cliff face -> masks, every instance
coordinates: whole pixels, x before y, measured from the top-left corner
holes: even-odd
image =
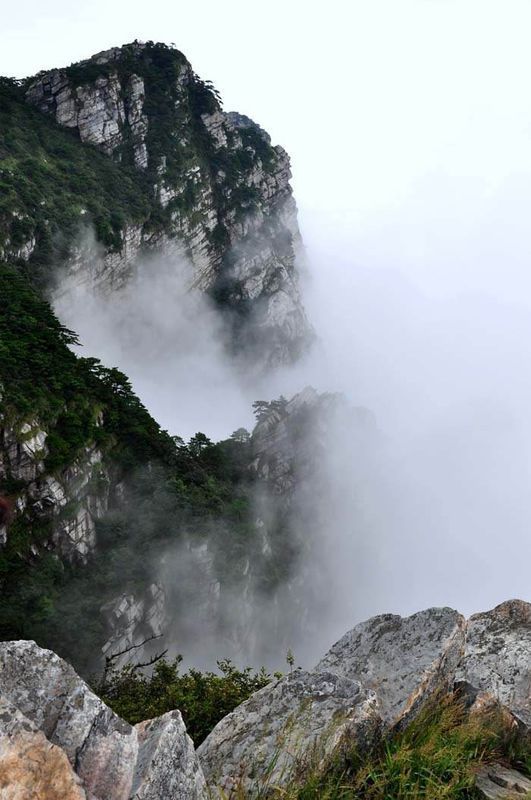
[[[136,170],[146,201],[143,218],[115,220],[111,246],[97,247],[78,238],[72,242],[65,262],[79,281],[91,281],[106,289],[122,286],[136,269],[143,254],[157,249],[169,258],[189,258],[193,267],[193,286],[210,294],[230,321],[237,351],[257,355],[268,365],[294,360],[308,341],[309,329],[301,302],[295,258],[300,245],[295,203],[291,192],[289,159],[282,147],[272,146],[269,135],[244,115],[223,112],[216,91],[197,77],[186,59],[180,52],[161,45],[135,43],[107,51],[65,69],[52,70],[29,80],[24,90],[27,102],[75,133],[82,143],[96,147],[119,164],[123,170]],[[36,231],[30,231],[15,254],[29,260],[38,243]],[[88,209],[79,209],[80,224]]]
[[[0,411],[0,483],[9,482],[17,486],[14,514],[51,526],[44,545],[70,562],[85,563],[96,546],[96,532],[95,521],[105,513],[108,507],[111,490],[116,491],[117,485],[116,475],[117,471],[93,441],[86,444],[66,468],[52,472],[46,468],[45,460],[48,454],[47,433],[36,419],[19,424],[8,422]],[[0,544],[7,544],[8,525],[0,526]],[[34,547],[34,555],[38,554],[38,546]]]
[[[48,71],[23,82],[0,78],[0,577],[0,637],[31,636],[71,657],[78,650],[76,666],[86,670],[95,653],[109,653],[163,633],[189,642],[194,623],[207,621],[214,636],[227,634],[231,597],[238,591],[247,599],[232,635],[235,648],[255,640],[257,618],[249,611],[260,594],[276,598],[275,626],[282,616],[278,587],[284,582],[292,560],[281,525],[287,525],[284,501],[267,501],[277,490],[261,470],[251,466],[253,445],[248,439],[178,444],[162,431],[136,398],[126,377],[92,359],[77,358],[70,349],[77,339],[59,321],[44,298],[49,287],[65,289],[71,279],[107,293],[118,291],[141,271],[147,255],[158,253],[177,269],[182,258],[192,265],[191,287],[208,295],[229,327],[233,352],[249,366],[263,368],[295,359],[308,342],[309,328],[300,299],[296,255],[300,243],[287,154],[260,127],[243,115],[224,112],[213,86],[199,79],[182,53],[163,45],[137,43],[110,50],[67,68]],[[173,609],[187,608],[192,589],[197,617],[176,622]],[[83,654],[74,639],[80,624],[88,624]],[[175,570],[197,576],[196,586],[175,581]],[[257,501],[255,483],[263,487]]]

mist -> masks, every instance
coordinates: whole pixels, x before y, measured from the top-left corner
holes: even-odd
[[[380,612],[410,613],[432,605],[449,605],[469,614],[515,596],[531,600],[531,474],[531,108],[528,4],[518,2],[505,9],[495,2],[410,2],[404,3],[333,3],[329,14],[316,6],[309,9],[306,35],[299,36],[299,10],[281,8],[285,26],[279,34],[276,13],[263,23],[276,28],[258,44],[266,48],[281,35],[275,60],[256,52],[256,36],[235,26],[233,43],[220,51],[216,25],[212,41],[189,19],[197,70],[213,76],[231,105],[251,114],[290,151],[310,274],[304,288],[306,309],[319,339],[303,362],[259,380],[247,378],[225,355],[222,324],[204,299],[186,292],[186,265],[156,261],[145,263],[136,284],[105,302],[78,289],[77,300],[55,301],[62,320],[79,332],[84,351],[124,370],[153,416],[171,433],[188,437],[199,430],[218,440],[241,426],[252,428],[251,401],[292,395],[310,383],[320,391],[343,392],[349,404],[371,410],[379,432],[377,447],[356,449],[344,421],[334,422],[312,493],[319,501],[319,533],[300,566],[297,600],[320,634],[290,633],[293,648],[304,664],[312,664],[332,641],[361,619]],[[268,635],[265,648],[277,653],[283,634],[278,627]],[[321,594],[315,592],[316,570],[328,584]],[[266,605],[253,611],[255,622],[268,616]],[[242,46],[249,66],[242,71]],[[294,602],[287,588],[283,602]],[[294,96],[301,113],[292,113]]]
[[[531,182],[518,182],[515,193],[500,192],[484,210],[478,198],[458,214],[450,202],[445,209],[452,220],[424,221],[434,210],[423,205],[430,199],[421,193],[414,198],[422,212],[413,227],[408,208],[398,209],[374,231],[352,232],[309,215],[302,232],[315,264],[307,297],[309,314],[321,336],[321,349],[307,366],[317,386],[344,392],[351,402],[372,409],[383,437],[377,451],[366,455],[363,486],[347,476],[359,474],[360,464],[340,429],[331,448],[330,472],[344,486],[331,505],[325,537],[330,572],[335,576],[336,607],[331,614],[331,641],[354,622],[378,612],[409,613],[434,605],[451,605],[466,614],[488,608],[509,597],[529,598],[531,502],[530,494],[531,398],[531,286],[526,255],[530,239],[522,223],[522,188],[530,199]],[[396,234],[409,218],[408,245],[417,234],[419,248],[406,247]],[[452,261],[444,281],[430,283],[430,271],[436,275],[446,260]],[[462,275],[456,272],[455,258],[463,265]],[[441,248],[420,245],[444,242]],[[496,221],[495,209],[504,209]]]
[[[329,419],[327,443],[315,470],[292,501],[300,516],[292,521],[292,536],[305,544],[295,575],[269,598],[253,593],[252,582],[246,596],[225,587],[219,602],[201,543],[173,546],[165,555],[158,575],[176,609],[171,648],[185,654],[185,662],[209,668],[220,657],[231,656],[239,663],[281,667],[286,647],[294,649],[298,662],[308,667],[353,624],[374,614],[388,612],[407,614],[432,605],[449,605],[469,614],[513,596],[529,597],[531,438],[531,316],[521,254],[509,263],[513,240],[488,224],[480,225],[482,249],[490,233],[491,256],[485,263],[485,283],[474,290],[458,281],[428,292],[413,276],[423,260],[427,271],[441,256],[383,254],[379,236],[359,242],[352,234],[332,225],[322,226],[302,212],[303,233],[311,266],[305,293],[306,307],[320,339],[302,362],[258,380],[245,375],[226,353],[222,320],[202,295],[188,291],[190,271],[186,262],[155,258],[142,262],[137,278],[123,291],[106,297],[78,285],[55,299],[60,318],[79,333],[85,355],[94,355],[124,371],[152,414],[171,433],[188,437],[200,429],[213,439],[225,438],[242,425],[252,429],[251,401],[291,395],[310,383],[320,391],[342,392],[350,406],[361,406],[373,413],[379,435],[362,443],[345,414]],[[506,263],[519,280],[521,300],[515,300],[516,281],[504,292]],[[447,231],[447,249],[462,247],[463,238],[451,228]],[[470,242],[460,258],[478,259]],[[491,287],[498,268],[500,293]]]
[[[108,294],[63,273],[59,277],[52,298],[55,309],[62,321],[77,333],[80,343],[79,355],[98,357],[108,366],[116,366],[127,375],[139,397],[164,430],[187,439],[200,430],[215,440],[226,437],[236,429],[252,423],[251,402],[255,399],[237,363],[226,356],[228,335],[222,320],[204,294],[189,288],[193,282],[192,267],[183,257],[148,256],[136,265],[134,276],[126,287]],[[89,231],[83,237],[92,237]]]

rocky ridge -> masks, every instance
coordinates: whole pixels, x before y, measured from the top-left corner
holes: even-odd
[[[197,751],[208,782],[215,791],[222,790],[235,797],[242,788],[252,797],[272,786],[285,786],[305,769],[361,740],[370,745],[373,738],[413,720],[430,699],[466,686],[469,707],[475,712],[497,703],[506,710],[523,737],[531,736],[531,604],[516,600],[502,604],[489,612],[472,616],[469,620],[451,609],[430,609],[407,618],[383,614],[358,625],[338,641],[310,673],[297,671],[264,688],[219,723]],[[331,711],[322,715],[323,704]]]
[[[36,784],[46,800],[77,798],[107,800],[226,797],[263,797],[303,776],[306,771],[355,746],[360,754],[369,751],[386,735],[415,718],[430,700],[454,691],[463,693],[470,714],[481,714],[487,707],[500,706],[519,736],[529,742],[531,699],[531,604],[514,599],[468,620],[449,608],[432,608],[404,619],[395,615],[379,615],[357,626],[336,643],[312,671],[296,670],[263,688],[219,722],[195,755],[178,710],[132,727],[120,719],[98,699],[65,661],[27,641],[0,643],[0,796],[16,800],[27,800],[27,788]],[[477,773],[477,788],[485,798],[514,798],[529,790],[530,779],[501,763],[485,763]]]

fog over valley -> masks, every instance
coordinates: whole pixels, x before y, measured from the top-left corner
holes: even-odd
[[[527,596],[529,585],[531,349],[531,292],[528,211],[531,198],[531,101],[522,100],[528,55],[515,48],[493,63],[488,45],[501,40],[493,8],[482,18],[484,40],[471,63],[463,30],[450,29],[459,16],[457,4],[432,4],[422,10],[424,39],[408,30],[407,14],[399,20],[399,43],[385,40],[391,51],[410,52],[390,69],[390,59],[350,80],[361,52],[335,54],[334,83],[322,83],[323,96],[343,110],[326,133],[308,102],[298,114],[280,119],[267,103],[252,109],[282,144],[290,144],[304,250],[299,255],[303,300],[317,339],[299,362],[264,373],[239,364],[227,352],[228,334],[222,318],[208,299],[191,289],[191,267],[184,258],[153,257],[141,262],[137,279],[120,292],[102,297],[83,285],[67,292],[64,280],[54,302],[61,320],[79,334],[84,353],[121,368],[161,427],[187,440],[199,430],[215,441],[229,437],[238,427],[253,428],[252,401],[291,397],[309,385],[321,392],[341,392],[351,406],[366,408],[373,417],[379,444],[352,451],[349,431],[334,423],[313,484],[313,495],[320,498],[318,540],[312,552],[324,574],[334,576],[333,604],[310,601],[315,577],[310,568],[301,591],[324,633],[308,648],[306,631],[289,642],[307,663],[352,622],[386,610],[405,614],[430,605],[451,605],[470,613],[511,596]],[[442,60],[443,38],[434,31],[436,22],[445,24],[454,46],[453,61]],[[362,11],[366,25],[376,24],[370,11]],[[278,109],[286,100],[277,89]],[[274,632],[269,648],[278,648]]]

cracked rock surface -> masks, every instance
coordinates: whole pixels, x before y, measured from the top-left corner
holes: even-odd
[[[15,791],[23,765],[30,774],[35,762],[43,765],[42,780],[46,780],[42,798],[85,798],[89,800],[152,800],[169,797],[179,800],[203,800],[206,796],[205,782],[190,739],[178,710],[133,726],[122,720],[97,697],[68,664],[53,653],[29,641],[0,642],[0,770],[2,791]],[[45,777],[56,771],[57,781]],[[24,780],[29,784],[31,777],[24,773]],[[12,794],[17,798],[25,798],[25,794]],[[29,759],[30,749],[36,755]],[[11,794],[0,795],[11,798]]]
[[[499,704],[523,732],[529,731],[529,710],[531,702],[531,604],[512,599],[485,613],[475,615],[468,620],[451,608],[432,608],[406,618],[388,614],[376,616],[356,626],[335,644],[311,672],[297,672],[262,689],[220,722],[197,751],[212,791],[222,790],[235,799],[241,786],[253,797],[265,793],[270,786],[285,786],[301,764],[321,755],[333,753],[345,743],[369,746],[380,734],[410,722],[430,699],[457,689],[466,693],[473,709]],[[490,774],[477,779],[486,797],[505,798],[513,794],[488,794],[484,787],[499,791]]]
[[[514,599],[468,619],[448,608],[432,608],[406,618],[383,614],[358,625],[334,645],[313,671],[296,670],[270,683],[221,720],[195,753],[178,710],[130,727],[99,700],[68,664],[53,653],[27,641],[0,643],[0,800],[65,800],[204,800],[208,798],[267,797],[273,787],[280,788],[354,746],[359,753],[368,752],[387,733],[414,719],[428,700],[456,689],[464,694],[472,713],[498,704],[513,724],[515,734],[529,735],[528,714],[531,701],[531,604]],[[502,764],[488,764],[477,772],[477,790],[486,798],[494,800],[521,797],[531,790],[531,780]],[[39,790],[39,795],[30,794],[33,783]]]

